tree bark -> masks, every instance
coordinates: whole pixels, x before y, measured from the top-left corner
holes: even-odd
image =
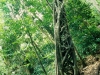
[[[54,16],[54,32],[55,46],[56,52],[55,56],[56,62],[56,75],[78,75],[77,73],[76,58],[74,47],[74,45],[71,38],[69,31],[68,24],[67,22],[65,9],[64,4],[64,0],[54,0],[54,10],[53,8],[54,14],[53,12]]]

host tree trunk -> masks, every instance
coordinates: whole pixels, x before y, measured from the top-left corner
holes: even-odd
[[[76,59],[74,47],[69,31],[68,24],[67,22],[65,9],[64,2],[66,0],[54,0],[54,11],[53,9],[54,13],[53,12],[54,16],[53,14],[54,18],[54,34],[55,42],[56,56],[56,75],[78,75],[77,72],[76,63]]]

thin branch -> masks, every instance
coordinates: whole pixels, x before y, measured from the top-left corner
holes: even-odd
[[[48,0],[46,0],[47,3],[51,10],[53,10],[53,8],[50,4]]]
[[[74,45],[74,49],[81,62],[83,67],[83,69],[86,65],[85,61],[83,59],[79,53],[78,52],[75,46]]]
[[[47,73],[43,65],[40,57],[39,54],[36,49],[37,49],[37,47],[33,40],[31,35],[29,31],[27,29],[27,32],[30,38],[32,46],[33,46],[36,54],[38,58],[40,64],[45,74],[46,75],[47,75]]]
[[[54,39],[53,41],[53,37],[50,33],[51,37],[49,36],[47,30],[45,28],[41,28],[41,27],[37,25],[37,26],[42,33],[46,35],[53,44],[55,44]],[[36,19],[37,17],[42,24],[44,22],[35,15],[36,17]],[[33,21],[34,19],[34,17],[32,16]]]

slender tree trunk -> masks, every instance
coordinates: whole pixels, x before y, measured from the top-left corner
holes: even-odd
[[[54,33],[55,43],[56,55],[56,59],[55,57],[56,61],[56,75],[79,75],[77,74],[76,59],[74,47],[69,31],[66,17],[66,13],[64,7],[64,3],[63,1],[65,0],[54,0]]]

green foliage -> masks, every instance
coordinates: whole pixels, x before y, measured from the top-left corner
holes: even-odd
[[[89,54],[93,54],[98,50],[97,47],[98,46],[97,39],[98,39],[100,38],[99,33],[100,35],[100,29],[99,31],[97,27],[98,21],[95,22],[96,16],[91,13],[93,13],[90,7],[90,5],[80,1],[80,0],[77,1],[69,0],[67,6],[66,10],[67,14],[68,21],[71,33],[72,36],[75,44],[78,50],[81,54],[86,54],[84,55]]]
[[[1,42],[0,43],[0,47],[2,47],[2,50],[0,50],[0,60],[3,65],[0,65],[0,75],[6,74],[11,75],[14,73],[14,75],[30,75],[30,71],[30,70],[34,71],[31,73],[31,75],[44,75],[43,69],[41,67],[40,63],[38,59],[39,59],[35,51],[35,50],[36,49],[41,59],[40,59],[44,67],[48,74],[49,75],[55,75],[55,71],[54,58],[55,55],[53,38],[54,36],[54,32],[52,20],[53,20],[52,14],[53,12],[52,11],[45,0],[0,0],[0,11],[4,12],[3,13],[3,16],[4,22],[0,27],[0,38]],[[76,1],[70,0],[68,0],[67,4],[66,5],[66,13],[67,13],[66,17],[67,17],[70,30],[74,43],[81,55],[92,54],[98,51],[98,47],[100,43],[100,30],[98,26],[100,18],[98,13],[97,10],[90,9],[90,4],[85,3],[79,0],[74,0]],[[30,37],[29,38],[29,31],[32,38],[36,45],[35,48],[33,47]],[[52,7],[53,0],[49,0],[49,2],[51,5]],[[0,19],[1,21],[1,17]]]
[[[42,74],[43,75],[44,73],[41,66],[39,61],[37,60],[38,58],[37,53],[36,55],[35,49],[32,45],[30,38],[28,34],[28,30],[29,31],[31,35],[33,40],[36,43],[37,47],[41,50],[37,50],[40,55],[38,56],[41,56],[41,60],[43,64],[45,69],[47,69],[47,71],[52,71],[53,68],[54,71],[54,67],[52,67],[52,70],[49,66],[49,69],[48,66],[52,65],[52,64],[54,60],[54,46],[48,38],[49,36],[50,38],[52,34],[53,36],[53,27],[51,22],[52,20],[52,16],[51,18],[52,13],[49,7],[46,5],[46,1],[30,1],[32,0],[23,1],[21,2],[20,0],[14,1],[9,0],[6,2],[7,1],[2,1],[1,5],[4,13],[4,18],[5,20],[3,28],[2,35],[0,39],[3,39],[2,50],[1,54],[2,52],[3,56],[1,57],[5,59],[3,61],[6,63],[4,64],[6,69],[5,70],[7,71],[2,71],[0,70],[2,74],[4,73],[10,75],[12,75],[14,72],[14,75],[29,75],[30,73],[34,75],[38,75]],[[3,68],[0,68],[1,69],[3,70]],[[51,14],[49,13],[51,12]],[[52,54],[49,54],[50,53]]]

